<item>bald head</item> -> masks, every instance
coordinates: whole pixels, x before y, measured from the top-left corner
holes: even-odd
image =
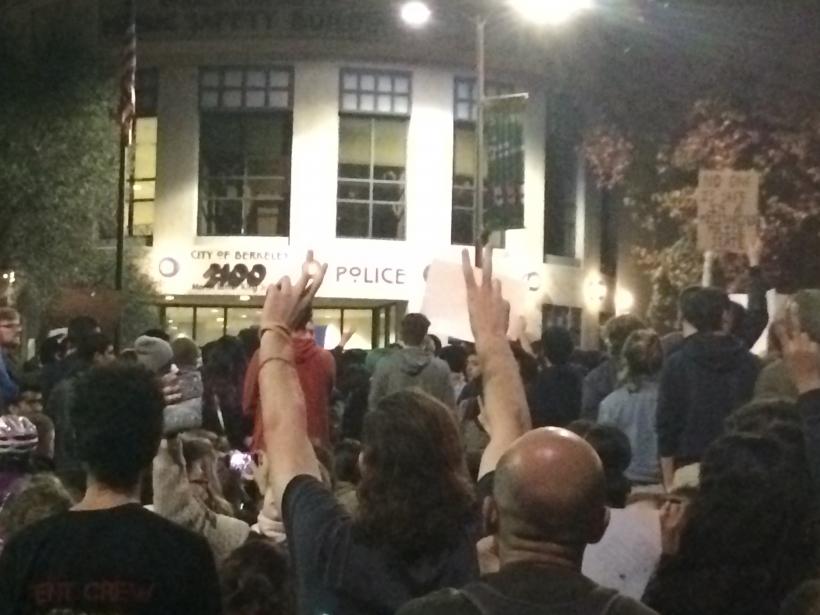
[[[605,481],[600,459],[593,448],[585,441],[569,431],[555,428],[533,430],[516,441],[499,462],[494,479],[494,500],[498,515],[499,537],[583,547],[599,540],[606,528]]]

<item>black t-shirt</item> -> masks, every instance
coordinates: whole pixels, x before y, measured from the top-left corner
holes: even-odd
[[[7,544],[0,558],[0,615],[168,615],[215,615],[221,613],[219,586],[212,554],[204,539],[133,503],[111,509],[96,511],[72,511],[49,518],[22,531]]]
[[[345,511],[339,506],[331,492],[312,476],[298,476],[291,481],[284,494],[282,514],[287,533],[291,559],[298,582],[298,592],[301,615],[370,615],[393,614],[407,601],[444,587],[460,587],[478,578],[479,574],[475,544],[478,537],[479,518],[473,527],[466,527],[456,547],[431,558],[408,564],[386,546],[369,543]]]
[[[536,615],[657,615],[654,611],[636,601],[600,587],[577,571],[554,566],[523,562],[505,566],[500,572],[486,577],[479,583],[469,586],[462,591],[447,589],[413,601],[400,610],[398,615],[493,615],[497,614]]]

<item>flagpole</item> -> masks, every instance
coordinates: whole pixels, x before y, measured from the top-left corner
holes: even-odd
[[[124,287],[124,268],[125,228],[126,185],[128,178],[128,160],[133,143],[134,131],[134,121],[136,114],[135,86],[136,72],[136,35],[136,0],[127,0],[128,18],[120,88],[120,105],[119,112],[120,134],[120,157],[119,161],[117,211],[116,218],[117,226],[115,275],[115,290],[122,291]]]
[[[128,139],[125,131],[121,131],[120,140],[120,149],[117,210],[116,221],[117,221],[116,254],[115,285],[115,290],[119,291],[123,291],[124,263],[125,217],[125,203],[126,193],[125,189],[126,177],[126,161],[128,146]]]

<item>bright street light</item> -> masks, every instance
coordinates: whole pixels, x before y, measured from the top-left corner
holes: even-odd
[[[618,287],[616,290],[614,299],[616,315],[626,314],[631,312],[635,305],[635,297],[632,292],[622,287]]]
[[[411,0],[403,4],[401,8],[401,18],[406,24],[412,27],[422,27],[428,23],[432,15],[432,11],[426,3],[420,0]]]
[[[556,26],[566,23],[584,11],[594,8],[594,0],[509,0],[510,5],[526,19],[536,24]]]

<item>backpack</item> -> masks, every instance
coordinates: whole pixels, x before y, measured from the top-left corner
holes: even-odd
[[[617,591],[612,590],[597,586],[587,597],[571,606],[541,606],[533,604],[529,605],[509,598],[486,583],[479,582],[469,585],[459,592],[483,615],[609,615],[620,597]]]

